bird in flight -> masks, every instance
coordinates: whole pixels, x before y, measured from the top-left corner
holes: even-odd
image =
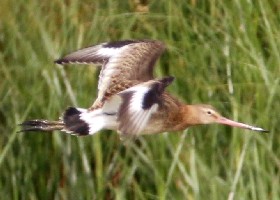
[[[108,129],[117,131],[123,137],[130,136],[134,137],[143,134],[152,134],[173,131],[180,131],[192,126],[198,125],[215,123],[262,132],[268,132],[261,128],[234,121],[224,117],[215,110],[212,106],[203,104],[193,105],[189,105],[182,102],[165,91],[165,88],[173,82],[174,78],[171,76],[160,78],[155,78],[153,74],[153,69],[156,61],[165,49],[164,43],[156,40],[125,40],[121,41],[104,43],[79,50],[55,61],[58,64],[98,64],[102,66],[99,77],[97,98],[91,107],[87,109],[71,107],[67,108],[60,118],[56,121],[38,119],[25,121],[21,125],[23,132],[32,131],[50,131],[57,130],[79,136],[91,135],[96,133],[103,129]]]

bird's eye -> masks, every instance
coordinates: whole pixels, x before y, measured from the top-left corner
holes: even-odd
[[[207,114],[210,115],[213,113],[211,111],[207,111]]]

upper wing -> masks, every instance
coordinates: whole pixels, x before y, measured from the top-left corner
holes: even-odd
[[[103,112],[108,113],[114,113],[113,110],[118,110],[117,112],[119,124],[118,130],[121,134],[126,135],[136,135],[142,132],[148,123],[153,113],[157,112],[159,106],[160,106],[162,98],[161,98],[165,88],[173,81],[174,77],[166,77],[159,80],[153,80],[139,84],[135,86],[125,90],[113,96],[107,101],[105,103],[103,107]]]
[[[72,53],[56,61],[56,63],[61,64],[74,63],[87,64],[94,63],[98,64],[102,64],[102,68],[99,76],[98,89],[98,96],[97,101],[102,101],[103,98],[108,88],[113,84],[113,80],[119,84],[128,80],[146,81],[153,78],[153,67],[157,59],[161,55],[165,48],[165,46],[162,42],[154,40],[125,40],[123,41],[104,43],[94,46],[82,49]],[[117,93],[121,91],[114,91]]]

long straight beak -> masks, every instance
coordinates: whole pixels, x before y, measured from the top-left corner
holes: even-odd
[[[220,124],[229,125],[227,126],[237,127],[245,129],[248,129],[253,131],[264,132],[270,132],[268,131],[258,127],[253,126],[238,122],[228,119],[224,117],[220,117],[216,122]]]

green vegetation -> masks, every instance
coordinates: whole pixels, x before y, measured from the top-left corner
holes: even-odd
[[[210,1],[150,1],[148,13],[137,13],[134,1],[95,0],[71,1],[2,0],[0,10],[0,199],[166,199],[250,199],[255,200],[280,199],[280,33],[280,5],[278,0],[264,1],[260,0]],[[187,102],[212,104],[224,115],[233,119],[269,129],[271,133],[263,134],[217,125],[196,127],[183,132],[161,134],[141,137],[137,140],[124,145],[115,132],[104,131],[91,137],[77,137],[57,132],[48,134],[36,133],[25,134],[16,132],[20,128],[16,125],[27,119],[42,118],[57,119],[66,107],[76,105],[80,107],[89,107],[95,98],[98,73],[97,68],[92,66],[58,66],[52,62],[63,55],[79,48],[106,41],[127,39],[130,38],[146,38],[163,40],[167,45],[168,49],[157,64],[156,73],[159,76],[170,74],[176,77],[175,82],[167,90]]]

